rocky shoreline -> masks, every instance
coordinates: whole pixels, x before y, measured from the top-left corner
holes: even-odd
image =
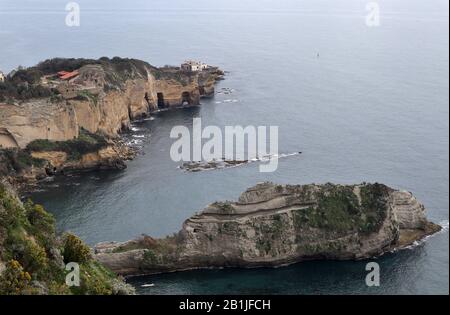
[[[187,72],[177,67],[156,68],[143,61],[116,57],[111,59],[101,58],[97,60],[79,59],[52,59],[42,62],[36,66],[18,71],[4,83],[3,91],[0,96],[0,177],[5,177],[19,190],[34,188],[40,180],[51,176],[84,171],[114,169],[125,169],[125,161],[133,159],[137,149],[121,140],[121,133],[131,127],[131,122],[147,117],[153,112],[199,105],[201,97],[209,97],[214,94],[216,82],[223,79],[224,72],[218,68],[211,66],[200,72]],[[77,75],[69,80],[60,80],[59,74],[64,70],[71,71]]]
[[[89,265],[94,268],[93,258],[119,275],[129,276],[208,268],[240,267],[245,268],[283,266],[307,260],[357,260],[375,257],[394,250],[400,249],[439,231],[441,227],[427,220],[424,207],[411,193],[393,189],[381,184],[339,185],[279,185],[264,182],[246,190],[236,202],[216,202],[186,220],[180,232],[159,240],[148,236],[121,243],[112,242],[97,244],[93,257],[88,256]],[[18,190],[28,189],[48,177],[74,172],[126,168],[125,161],[135,157],[137,150],[120,139],[121,132],[129,128],[133,120],[149,116],[151,112],[198,105],[201,97],[209,97],[214,94],[214,84],[223,78],[224,73],[216,67],[201,73],[186,73],[175,67],[156,68],[139,60],[115,58],[102,58],[98,60],[70,59],[49,60],[22,72],[7,80],[8,94],[0,96],[0,176],[6,188],[10,183]],[[180,168],[189,172],[235,167],[252,162],[223,160],[206,163],[200,162],[185,163]],[[70,82],[58,81],[56,74],[65,69],[78,73]],[[8,189],[2,189],[6,201],[14,200],[21,212],[29,212]],[[115,278],[105,278],[108,285],[106,292],[117,293],[112,283]],[[49,237],[55,245],[60,241],[53,232],[54,227],[49,225]],[[24,233],[22,242],[31,242]],[[60,254],[48,258],[61,260]],[[7,263],[0,261],[3,270]],[[105,277],[103,269],[98,276]],[[298,152],[287,156],[302,154]]]
[[[249,189],[241,195],[237,202],[217,202],[210,205],[201,212],[186,220],[181,231],[173,236],[162,239],[155,239],[149,236],[143,236],[135,240],[119,243],[114,242],[100,243],[95,248],[95,258],[118,274],[126,276],[143,275],[198,269],[233,267],[247,268],[262,267],[277,267],[309,260],[327,259],[332,260],[357,260],[375,257],[394,250],[403,248],[441,230],[440,226],[430,222],[426,219],[424,206],[418,202],[410,192],[398,191],[381,184],[366,184],[345,186],[332,184],[318,185],[277,185],[270,183],[263,183]]]

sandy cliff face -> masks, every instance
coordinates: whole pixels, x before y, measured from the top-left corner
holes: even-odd
[[[61,82],[48,75],[41,78],[41,84],[49,89],[58,90],[60,97],[46,98],[35,98],[22,101],[12,101],[0,103],[0,146],[5,147],[16,147],[25,148],[27,144],[37,139],[45,139],[53,141],[65,141],[77,138],[81,127],[93,133],[99,132],[112,138],[117,137],[118,133],[125,128],[129,127],[131,121],[158,109],[169,108],[184,105],[198,105],[201,96],[213,93],[215,80],[224,74],[219,69],[199,74],[183,72],[176,68],[157,69],[138,61],[121,61],[120,68],[111,61],[105,65],[85,65],[78,70],[79,76],[70,81]]]
[[[163,69],[155,73],[158,78],[155,82],[155,89],[156,93],[152,95],[155,97],[157,108],[167,108],[176,107],[184,105],[199,105],[201,97],[209,97],[214,95],[214,88],[218,80],[222,79],[224,74],[221,70],[214,68],[196,73],[188,73],[172,68]]]
[[[79,127],[73,107],[60,103],[53,103],[49,100],[45,99],[37,99],[31,101],[19,104],[8,104],[0,103],[0,128],[11,135],[12,143],[16,142],[21,148],[25,147],[28,143],[35,139],[51,139],[57,141],[62,141],[74,138],[78,136]]]
[[[79,136],[79,128],[83,128],[93,133],[100,132],[111,137],[116,137],[123,128],[127,128],[132,120],[147,113],[153,108],[144,97],[148,91],[152,91],[153,80],[150,76],[148,80],[140,79],[127,81],[125,90],[113,90],[106,92],[102,91],[84,98],[70,98],[53,102],[47,99],[34,99],[18,104],[0,104],[0,127],[11,135],[8,142],[4,141],[4,147],[11,147],[14,141],[22,148],[35,139],[46,139],[54,141],[67,141]]]
[[[157,98],[157,106],[160,108],[167,108],[180,106],[185,104],[188,105],[196,105],[200,104],[200,95],[199,91],[198,82],[195,80],[184,84],[172,79],[167,79],[163,80],[158,80],[156,84]]]
[[[155,273],[196,268],[223,267],[231,266],[240,267],[277,266],[312,259],[361,259],[375,256],[410,243],[441,228],[426,220],[424,207],[408,192],[400,192],[379,184],[369,184],[350,186],[326,185],[283,186],[267,183],[255,186],[241,195],[238,202],[216,203],[209,206],[200,213],[186,220],[180,233],[175,237],[157,240],[147,237],[124,243],[103,243],[96,247],[97,259],[118,273],[127,274]],[[409,237],[402,237],[405,232]]]

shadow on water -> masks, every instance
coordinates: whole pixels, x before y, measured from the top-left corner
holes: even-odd
[[[400,251],[394,254],[387,254],[375,260],[353,261],[313,261],[303,262],[285,267],[276,268],[199,270],[159,275],[136,277],[129,278],[128,281],[135,286],[140,294],[189,294],[193,295],[210,294],[353,294],[395,294],[408,293],[411,280],[417,271],[409,268],[403,268],[413,261],[421,260],[427,255],[425,246],[419,246],[413,249]],[[380,264],[380,276],[381,287],[367,287],[365,280],[368,273],[365,269],[367,262],[375,261]],[[153,287],[143,288],[142,285],[153,283]],[[400,289],[398,283],[403,283]]]

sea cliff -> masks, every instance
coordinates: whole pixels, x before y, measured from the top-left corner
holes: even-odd
[[[85,59],[50,59],[30,68],[19,70],[0,84],[0,152],[0,161],[3,165],[0,169],[0,176],[8,176],[19,182],[34,182],[50,173],[90,169],[121,168],[125,167],[124,161],[133,157],[133,152],[122,143],[119,136],[122,131],[129,128],[132,121],[156,111],[185,106],[200,105],[200,97],[208,97],[214,94],[214,84],[225,75],[220,69],[211,66],[200,72],[187,72],[178,67],[169,67],[157,68],[141,60],[120,58],[116,57],[111,59],[105,57],[97,60]]]
[[[308,260],[326,259],[339,260],[356,260],[374,257],[408,245],[426,236],[438,231],[442,228],[426,220],[424,206],[409,192],[395,190],[381,184],[367,184],[343,186],[330,184],[320,185],[277,185],[270,183],[263,183],[249,189],[241,195],[237,202],[215,202],[185,221],[181,231],[173,236],[162,239],[156,239],[146,236],[123,243],[102,243],[95,246],[96,259],[107,266],[118,274],[129,275],[149,274],[203,268],[240,267],[275,267]]]

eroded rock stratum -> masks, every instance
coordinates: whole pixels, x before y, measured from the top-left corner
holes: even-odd
[[[200,72],[186,72],[177,67],[169,67],[157,68],[141,60],[120,58],[116,57],[111,59],[105,57],[98,60],[82,59],[50,59],[30,68],[19,70],[0,85],[0,147],[6,148],[15,147],[25,148],[28,144],[37,139],[44,139],[52,141],[65,141],[77,138],[82,128],[91,133],[101,133],[114,139],[122,129],[129,127],[131,120],[159,109],[166,109],[183,105],[199,105],[201,97],[207,97],[214,94],[214,84],[224,75],[221,70],[212,66]]]
[[[96,246],[96,259],[121,275],[148,274],[201,268],[279,266],[307,260],[325,259],[342,260],[356,260],[377,256],[394,249],[401,248],[438,231],[442,228],[426,220],[425,209],[410,192],[395,190],[382,184],[338,185],[331,184],[319,185],[278,185],[270,183],[263,183],[249,189],[242,194],[237,202],[217,202],[210,205],[184,222],[182,230],[176,235],[162,239],[154,239],[148,236],[123,243],[101,243]]]

